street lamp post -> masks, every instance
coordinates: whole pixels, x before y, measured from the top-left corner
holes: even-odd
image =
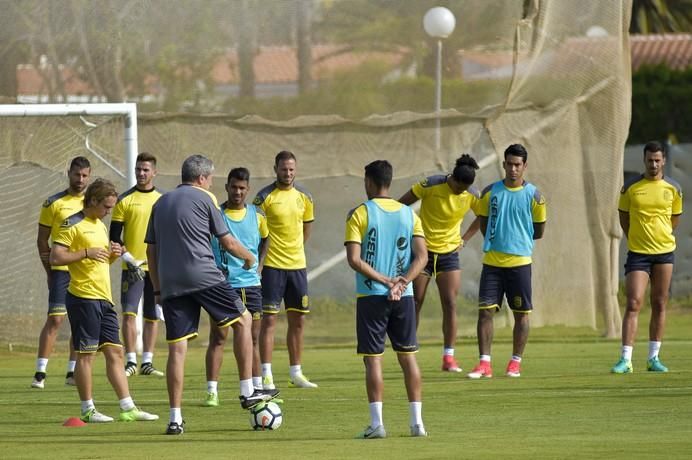
[[[448,37],[453,31],[456,24],[455,17],[451,11],[443,7],[435,7],[428,10],[424,16],[423,21],[424,30],[430,36],[437,39],[436,76],[435,105],[436,121],[435,142],[436,150],[440,150],[440,122],[441,100],[442,62],[442,39]]]

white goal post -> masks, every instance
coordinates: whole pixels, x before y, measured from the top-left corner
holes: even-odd
[[[124,175],[110,164],[107,164],[125,179],[129,189],[136,184],[135,167],[138,150],[138,138],[137,107],[135,103],[95,103],[93,104],[0,104],[0,117],[52,117],[77,116],[81,117],[88,116],[122,116],[124,120],[124,143],[125,147],[126,171]],[[139,310],[136,321],[137,335],[137,351],[142,352],[142,301],[140,300]],[[87,137],[87,149],[97,155],[89,146]]]
[[[107,116],[112,115],[124,117],[124,138],[126,162],[126,171],[124,175],[126,179],[128,188],[137,184],[134,171],[138,148],[137,108],[135,103],[95,103],[91,104],[0,104],[0,117],[37,117],[60,116]]]

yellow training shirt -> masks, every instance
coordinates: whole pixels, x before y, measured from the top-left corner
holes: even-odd
[[[306,268],[306,259],[304,249],[303,224],[314,221],[314,207],[312,197],[305,189],[297,185],[288,190],[280,190],[275,183],[267,186],[258,192],[254,202],[266,215],[270,243],[264,266],[281,269],[290,270],[302,269]]]
[[[420,215],[427,245],[429,251],[441,254],[449,253],[457,249],[462,243],[460,230],[464,215],[471,209],[477,215],[480,196],[479,190],[472,186],[461,194],[455,194],[447,183],[447,176],[441,175],[429,176],[412,186],[411,191],[421,202]]]
[[[39,218],[39,225],[50,228],[50,240],[55,242],[55,238],[64,220],[83,209],[84,199],[84,195],[70,195],[66,189],[50,197],[43,203]],[[67,266],[52,266],[51,270],[57,270],[68,271]]]
[[[110,249],[110,244],[108,232],[104,223],[98,219],[88,218],[80,211],[66,219],[60,227],[59,231],[53,243],[67,247],[72,252],[83,252],[89,248],[99,248]],[[112,304],[109,262],[99,262],[95,260],[84,258],[69,265],[70,281],[68,292],[77,297],[88,299],[108,300]]]
[[[112,221],[123,223],[123,236],[122,240],[129,253],[137,260],[147,260],[146,253],[147,245],[144,240],[151,213],[152,207],[162,194],[159,190],[155,188],[145,191],[138,190],[136,187],[132,187],[118,197],[118,201],[112,213]],[[143,270],[148,270],[148,266],[146,262],[142,265]],[[122,268],[127,270],[127,265],[123,261]]]
[[[618,210],[629,214],[629,232],[627,236],[627,244],[630,251],[643,254],[664,254],[674,251],[676,247],[676,242],[672,226],[671,217],[683,214],[683,194],[680,185],[674,180],[666,176],[659,180],[650,180],[641,175],[625,183],[620,194]]]

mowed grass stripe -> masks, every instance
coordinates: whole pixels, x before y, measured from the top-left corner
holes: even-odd
[[[692,355],[689,350],[692,315],[675,312],[668,317],[671,340],[663,342],[662,359],[672,370],[667,374],[646,373],[646,338],[639,338],[635,350],[634,375],[613,375],[608,372],[618,357],[619,341],[590,336],[564,343],[565,328],[556,328],[551,342],[551,327],[535,331],[540,340],[528,343],[521,378],[515,380],[502,375],[512,346],[500,342],[493,348],[494,378],[475,382],[462,375],[439,372],[441,344],[424,343],[418,356],[424,379],[423,415],[430,438],[414,440],[408,436],[408,403],[395,355],[388,349],[384,357],[385,396],[384,417],[388,439],[368,441],[351,439],[369,422],[362,362],[351,347],[307,348],[303,365],[307,375],[321,386],[315,390],[287,388],[287,355],[284,348],[275,352],[274,375],[284,400],[284,425],[275,432],[252,432],[246,412],[241,410],[237,401],[237,379],[231,351],[227,349],[220,386],[221,407],[201,408],[205,390],[203,343],[191,343],[188,357],[183,412],[187,425],[183,437],[163,436],[168,413],[165,379],[136,376],[129,380],[135,401],[145,409],[160,414],[162,421],[67,428],[60,426],[67,417],[78,415],[79,403],[75,388],[64,386],[64,354],[56,354],[51,360],[46,390],[29,390],[34,361],[33,353],[0,353],[0,439],[3,458],[278,458],[407,458],[688,458],[692,447],[689,425],[692,415]],[[102,357],[95,366],[95,400],[101,412],[117,416],[117,401],[106,381]],[[456,352],[466,372],[474,365],[477,358],[473,343],[464,339]],[[162,368],[166,358],[165,346],[159,346],[155,360]],[[497,334],[506,335],[510,330],[500,329]],[[647,324],[641,319],[640,330]]]

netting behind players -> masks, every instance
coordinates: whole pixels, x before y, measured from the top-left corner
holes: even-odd
[[[285,121],[270,121],[257,117],[235,118],[223,115],[140,115],[139,148],[159,156],[159,185],[169,189],[177,183],[181,161],[191,153],[204,153],[216,162],[218,175],[213,191],[223,197],[222,181],[230,167],[242,165],[252,170],[254,191],[271,180],[273,158],[277,151],[288,148],[298,154],[298,179],[315,195],[317,219],[308,249],[309,270],[341,251],[346,212],[363,200],[362,167],[373,159],[386,158],[394,164],[396,180],[392,192],[397,197],[424,175],[447,171],[463,151],[491,162],[476,179],[479,187],[502,178],[501,155],[508,144],[520,142],[529,150],[527,179],[537,185],[547,197],[549,214],[545,238],[537,244],[534,260],[534,325],[555,324],[596,326],[599,320],[611,334],[617,329],[617,253],[620,233],[615,210],[622,179],[622,154],[628,130],[630,113],[630,69],[628,39],[629,2],[591,2],[541,2],[535,16],[523,20],[517,8],[494,8],[492,17],[465,27],[467,51],[478,54],[477,62],[510,56],[504,74],[496,76],[484,100],[442,111],[440,151],[435,149],[435,115],[404,111],[352,121],[337,115],[310,115],[321,111],[308,109],[305,116]],[[0,275],[0,336],[5,340],[33,343],[44,319],[47,295],[44,275],[34,246],[39,208],[46,197],[66,187],[65,169],[71,156],[90,155],[84,150],[83,126],[78,119],[0,119],[0,199],[4,207],[0,223],[0,251],[4,257]],[[346,301],[352,298],[353,275],[344,261],[311,283],[312,297],[329,296]],[[121,122],[116,119],[93,132],[92,141],[112,164],[124,171]],[[480,269],[480,237],[476,237],[462,253],[464,295],[475,297]],[[90,157],[94,165],[93,176],[108,176],[123,189],[125,183],[96,158]],[[583,33],[597,23],[608,35],[588,39]]]

